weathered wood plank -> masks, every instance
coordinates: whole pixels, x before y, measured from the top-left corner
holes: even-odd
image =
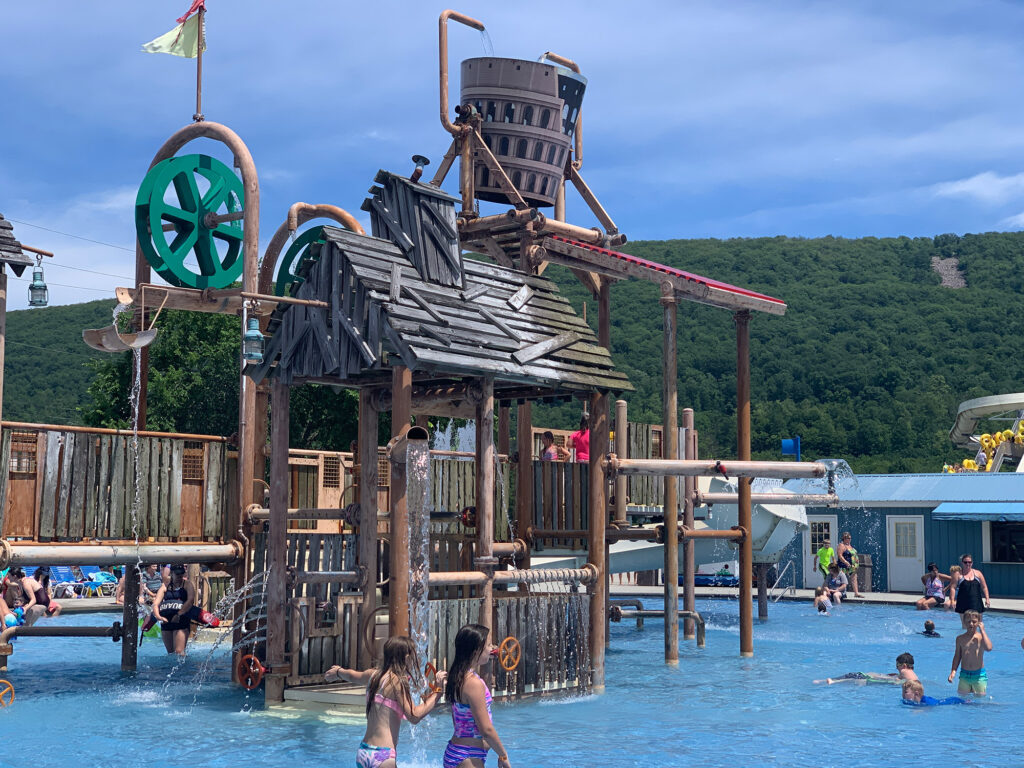
[[[82,540],[84,533],[84,523],[85,503],[89,482],[88,467],[89,453],[93,443],[94,437],[86,433],[77,433],[70,470],[69,483],[68,538],[72,540]]]
[[[108,535],[112,537],[120,537],[124,526],[125,510],[126,452],[126,438],[119,436],[112,436],[111,443],[110,486]]]
[[[7,506],[7,491],[9,482],[10,468],[10,457],[12,437],[12,432],[9,428],[2,431],[2,441],[0,441],[0,535],[4,534],[4,525],[5,513]],[[37,462],[37,475],[39,470]]]
[[[521,348],[512,354],[513,359],[522,364],[535,360],[583,340],[577,333],[567,332],[541,342]]]
[[[514,310],[519,311],[534,297],[534,290],[527,285],[523,285],[507,302]]]
[[[75,444],[77,433],[62,433],[63,449],[61,453],[59,491],[55,529],[56,536],[59,540],[68,538],[68,516],[71,493],[71,483]]]
[[[172,440],[172,444],[169,477],[169,527],[167,533],[173,539],[180,537],[182,520],[182,506],[181,502],[182,492],[183,472],[184,440]]]
[[[221,532],[221,518],[224,490],[223,474],[226,448],[220,443],[215,444],[211,443],[207,445],[205,475],[206,479],[203,509],[203,534],[205,539],[214,539]]]
[[[91,436],[88,448],[86,474],[87,481],[84,514],[84,537],[93,538],[100,536],[99,530],[103,524],[98,505],[100,484],[99,477],[99,467],[100,461],[99,450],[100,436]]]

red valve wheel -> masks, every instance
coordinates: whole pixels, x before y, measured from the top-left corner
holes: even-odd
[[[432,663],[427,663],[424,668],[424,676],[427,687],[434,693],[442,693],[443,687],[437,682],[437,671],[435,667]]]
[[[460,519],[462,524],[467,527],[472,528],[476,527],[477,522],[476,509],[475,507],[468,507],[463,509],[460,515]]]
[[[509,671],[515,670],[519,665],[521,658],[521,646],[518,640],[514,636],[510,636],[505,638],[499,646],[498,651],[498,656],[499,662],[504,670]]]
[[[256,656],[248,653],[240,658],[236,668],[237,677],[242,686],[247,690],[252,690],[258,687],[262,681],[266,671],[266,669]]]

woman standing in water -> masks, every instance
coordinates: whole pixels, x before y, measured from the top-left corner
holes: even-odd
[[[383,660],[380,668],[360,671],[334,666],[325,673],[325,682],[332,682],[340,678],[367,687],[366,708],[367,726],[356,757],[357,768],[395,768],[400,725],[403,718],[415,725],[433,709],[439,697],[439,692],[429,692],[418,706],[413,704],[409,682],[418,666],[414,642],[407,636],[395,636],[387,640],[383,648]],[[438,684],[443,685],[445,677],[443,672],[437,675]]]
[[[842,572],[846,574],[850,584],[853,589],[853,596],[857,598],[863,597],[859,592],[858,576],[859,562],[858,552],[851,544],[852,538],[850,532],[843,532],[839,543],[836,550],[837,559]]]
[[[989,593],[986,581],[981,571],[973,568],[973,555],[964,553],[961,558],[962,574],[957,586],[955,609],[957,613],[961,614],[962,622],[967,611],[976,611],[980,614],[987,608],[991,607]]]
[[[488,748],[497,752],[499,768],[511,768],[508,755],[493,725],[491,709],[492,694],[477,670],[489,661],[495,647],[490,641],[490,630],[483,625],[471,624],[461,628],[455,639],[455,658],[449,671],[446,688],[446,697],[451,704],[454,733],[448,744],[443,757],[443,768],[484,768]]]

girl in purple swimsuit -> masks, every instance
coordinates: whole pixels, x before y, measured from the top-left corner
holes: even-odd
[[[401,720],[405,719],[413,724],[417,723],[433,709],[439,698],[439,693],[428,692],[418,706],[413,704],[409,681],[418,667],[416,651],[413,641],[407,635],[388,638],[383,649],[383,661],[379,669],[360,671],[334,666],[325,673],[325,682],[331,682],[342,679],[367,687],[367,701],[366,705],[367,727],[356,758],[356,768],[396,768],[396,751]],[[445,677],[444,673],[437,673],[438,683],[443,684]]]
[[[472,624],[461,627],[455,639],[455,659],[449,671],[446,688],[446,698],[451,702],[454,733],[445,750],[443,761],[444,768],[484,768],[488,748],[497,751],[499,768],[511,768],[508,755],[493,725],[491,711],[491,692],[477,670],[489,662],[495,647],[490,641],[490,630],[483,625]]]

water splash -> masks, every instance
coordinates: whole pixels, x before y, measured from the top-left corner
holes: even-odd
[[[480,35],[482,47],[485,56],[489,57],[493,57],[494,55],[493,45],[490,36],[486,29],[480,31]]]

